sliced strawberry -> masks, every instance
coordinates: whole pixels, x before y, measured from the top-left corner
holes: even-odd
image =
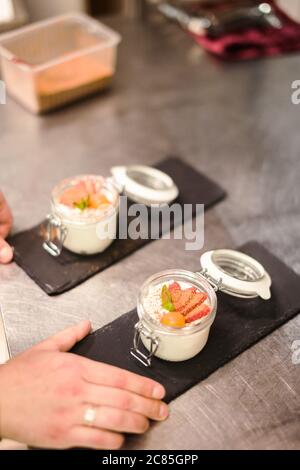
[[[175,282],[169,285],[169,291],[171,295],[172,302],[173,304],[178,302],[181,296],[182,291],[180,285],[176,282]]]
[[[96,194],[95,182],[91,179],[89,178],[84,181],[84,183],[87,193],[90,195]]]
[[[187,315],[190,312],[195,308],[200,305],[206,300],[207,300],[208,296],[206,293],[200,292],[196,292],[191,298],[190,300],[181,312],[183,315]]]
[[[181,292],[181,288],[179,284],[180,283],[177,283],[176,281],[174,282],[173,283],[169,285],[169,288],[170,292],[180,290]]]
[[[198,320],[206,316],[211,313],[211,307],[206,304],[201,304],[203,305],[198,306],[191,311],[191,312],[186,315],[185,319],[186,323],[190,323],[196,320]]]
[[[181,295],[177,301],[173,301],[174,306],[176,310],[176,311],[181,312],[185,307],[191,299],[195,294],[196,291],[194,287],[192,287],[181,291]]]
[[[60,198],[60,203],[65,205],[68,206],[73,207],[75,203],[79,203],[80,201],[88,198],[88,193],[83,182],[80,182],[74,186],[67,189],[63,192]]]

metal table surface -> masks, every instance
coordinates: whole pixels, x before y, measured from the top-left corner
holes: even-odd
[[[299,55],[227,65],[206,55],[174,25],[113,19],[109,23],[123,35],[116,81],[112,91],[44,117],[32,116],[9,98],[7,105],[0,107],[0,185],[13,209],[15,220],[14,232],[28,228],[40,221],[49,210],[49,194],[55,183],[64,177],[85,172],[109,174],[110,166],[122,163],[154,163],[169,154],[178,154],[198,169],[217,181],[228,191],[230,197],[206,214],[205,248],[237,246],[251,239],[259,240],[300,274],[299,159],[300,136],[299,129],[300,106],[291,104],[291,82],[299,77]],[[291,449],[300,448],[300,366],[292,363],[291,344],[300,337],[300,315],[171,403],[171,418],[163,424],[153,426],[146,436],[130,439],[126,447],[138,449],[227,449],[278,448]],[[139,286],[148,275],[168,267],[198,268],[199,253],[184,251],[184,241],[161,240],[153,243],[68,293],[54,298],[47,297],[16,264],[0,268],[0,299],[12,353],[16,354],[55,332],[84,318],[91,318],[94,328],[100,327],[133,307]]]

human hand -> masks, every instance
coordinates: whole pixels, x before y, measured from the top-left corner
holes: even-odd
[[[11,229],[13,221],[13,217],[10,209],[8,205],[2,192],[0,190],[0,264],[7,264],[12,260],[13,256],[13,250],[5,240]]]
[[[89,322],[85,321],[46,340],[0,367],[0,437],[26,443],[31,446],[60,449],[78,447],[98,449],[116,449],[122,446],[124,439],[123,433],[135,433],[140,434],[146,432],[149,426],[149,419],[161,421],[168,417],[168,407],[161,401],[165,394],[164,388],[159,384],[151,380],[112,366],[100,363],[66,352],[89,333],[91,326]],[[84,417],[87,410],[91,407],[97,413],[93,427],[85,424]]]

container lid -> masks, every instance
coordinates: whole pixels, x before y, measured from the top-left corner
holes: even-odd
[[[111,171],[115,182],[122,190],[124,194],[134,201],[149,206],[153,204],[168,204],[175,200],[179,196],[179,191],[172,178],[165,173],[157,169],[151,167],[139,165],[134,165],[132,166],[123,166],[113,167]]]
[[[265,300],[271,299],[271,279],[269,275],[261,264],[253,258],[243,253],[237,251],[226,249],[220,249],[207,252],[202,255],[200,259],[201,265],[203,270],[202,273],[205,277],[221,290],[226,293],[233,296],[243,298],[252,298],[259,297]]]

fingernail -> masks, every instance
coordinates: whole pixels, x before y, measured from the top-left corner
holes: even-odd
[[[0,251],[0,262],[6,263],[10,261],[11,261],[13,254],[13,250],[12,252],[11,248],[6,246],[7,247],[3,247]]]
[[[165,389],[161,385],[157,385],[154,387],[153,394],[153,398],[158,399],[162,399],[165,395]]]
[[[163,404],[160,406],[159,417],[161,420],[165,420],[168,416],[169,414],[169,410],[167,405]]]

